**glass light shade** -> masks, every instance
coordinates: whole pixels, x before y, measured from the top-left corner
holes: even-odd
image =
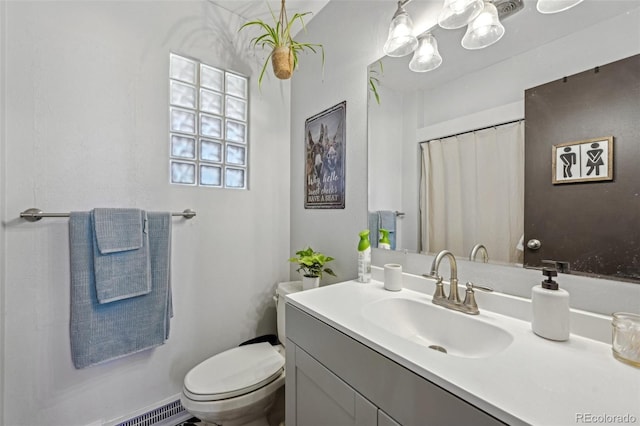
[[[480,15],[468,25],[467,30],[462,40],[462,46],[467,49],[473,50],[487,47],[497,42],[503,36],[505,31],[504,26],[500,23],[496,7],[491,3],[485,2],[484,9]]]
[[[430,34],[419,38],[418,46],[409,64],[410,70],[416,72],[425,72],[433,70],[440,66],[442,62],[442,58],[438,51],[437,40]]]
[[[399,5],[397,12],[396,12],[390,25],[388,38],[383,48],[385,54],[392,57],[400,57],[405,56],[414,51],[418,44],[417,38],[413,34],[413,26],[412,21],[407,12]]]
[[[555,13],[564,11],[577,5],[584,0],[538,0],[537,5],[537,9],[540,13],[547,14]]]
[[[438,18],[438,23],[442,28],[449,29],[455,29],[460,28],[466,25],[479,15],[483,9],[483,0],[445,0],[443,8]]]

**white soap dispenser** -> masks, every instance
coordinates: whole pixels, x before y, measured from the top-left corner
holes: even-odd
[[[570,331],[570,319],[569,294],[565,289],[560,289],[557,282],[551,278],[558,275],[557,271],[553,268],[543,268],[542,272],[547,278],[538,286],[533,287],[532,292],[532,329],[534,333],[544,338],[557,341],[565,341],[569,339]]]

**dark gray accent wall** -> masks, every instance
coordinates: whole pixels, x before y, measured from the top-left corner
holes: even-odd
[[[640,54],[582,72],[525,91],[525,243],[534,238],[542,242],[541,248],[536,251],[525,249],[524,264],[529,267],[542,267],[542,260],[550,259],[570,262],[572,271],[640,282]],[[614,157],[613,162],[613,180],[557,184],[552,183],[552,145],[603,137],[613,136]]]

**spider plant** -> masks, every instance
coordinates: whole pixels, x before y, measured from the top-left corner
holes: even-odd
[[[263,65],[258,80],[260,86],[261,84],[269,61],[271,58],[274,68],[274,72],[279,79],[288,79],[296,68],[299,60],[299,53],[309,50],[316,54],[319,49],[322,54],[322,64],[324,68],[325,55],[323,46],[320,44],[298,42],[292,38],[291,33],[293,25],[298,21],[306,32],[305,22],[303,18],[312,12],[299,13],[295,13],[291,19],[288,19],[285,5],[285,0],[282,0],[279,17],[277,19],[272,9],[270,11],[275,25],[272,25],[260,19],[253,20],[246,23],[240,27],[239,31],[252,26],[259,27],[260,33],[249,42],[254,48],[259,47],[266,49],[270,49],[270,53],[266,58]],[[276,70],[276,61],[273,59],[277,49],[283,50],[284,47],[285,62],[288,62],[288,70],[280,71]]]
[[[383,65],[381,60],[378,60],[377,63],[380,69],[379,73],[374,64],[369,67],[369,89],[373,94],[377,103],[380,104],[380,96],[377,88],[380,82],[378,75],[383,75]]]

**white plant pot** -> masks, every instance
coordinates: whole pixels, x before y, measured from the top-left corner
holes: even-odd
[[[303,290],[306,290],[319,287],[320,278],[318,277],[313,277],[303,276],[302,279],[302,284]]]

